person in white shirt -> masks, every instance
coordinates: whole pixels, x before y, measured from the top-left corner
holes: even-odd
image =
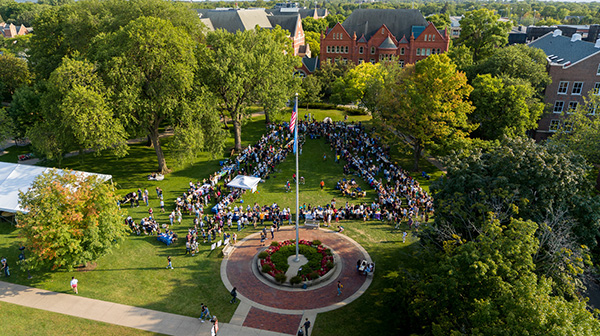
[[[71,282],[70,280],[70,285],[73,289],[76,295],[77,293],[78,295],[78,280],[74,277],[73,276]]]

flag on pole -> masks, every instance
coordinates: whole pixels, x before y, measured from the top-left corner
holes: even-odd
[[[296,153],[297,149],[297,132],[298,134],[297,127],[298,106],[298,98],[296,94],[296,96],[295,103],[290,122],[290,129],[294,134],[294,145],[293,152]]]

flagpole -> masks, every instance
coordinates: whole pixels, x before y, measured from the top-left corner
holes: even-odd
[[[299,258],[299,205],[299,163],[298,154],[299,150],[298,145],[298,129],[299,125],[298,110],[298,93],[296,93],[295,98],[296,120],[296,124],[294,128],[294,145],[296,161],[296,256],[295,260],[297,263],[300,259]]]

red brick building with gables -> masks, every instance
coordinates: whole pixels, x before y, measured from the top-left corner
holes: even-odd
[[[364,62],[375,63],[382,60],[390,60],[396,56],[402,65],[414,63],[432,54],[442,53],[448,51],[450,38],[447,30],[439,31],[432,23],[428,22],[418,10],[404,9],[357,9],[342,23],[338,23],[332,28],[321,34],[320,57],[321,61],[332,61],[339,59],[357,64]]]

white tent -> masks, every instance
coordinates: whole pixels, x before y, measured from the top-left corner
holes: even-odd
[[[242,175],[238,175],[231,181],[226,186],[231,187],[243,189],[249,189],[253,191],[251,192],[255,192],[258,184],[261,180],[260,178],[256,177]]]
[[[19,211],[23,212],[23,210],[20,206],[19,201],[19,191],[27,192],[36,177],[54,168],[43,167],[19,164],[0,162],[0,212],[15,213]],[[111,175],[98,174],[76,171],[74,172],[84,175],[82,176],[96,175],[101,179],[105,181],[111,179]],[[64,171],[59,169],[57,170],[61,173]]]

